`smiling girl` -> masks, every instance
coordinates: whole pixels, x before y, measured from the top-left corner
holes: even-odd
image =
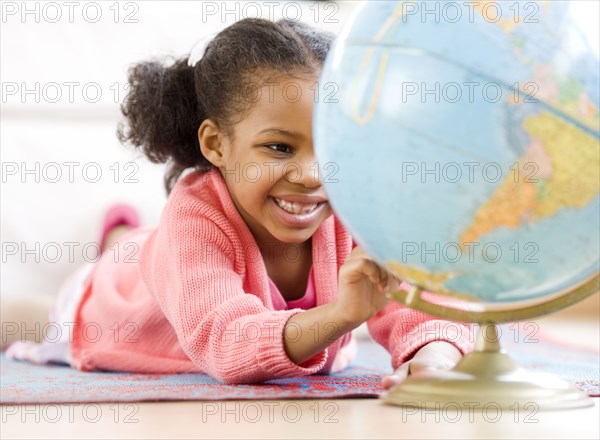
[[[297,22],[247,19],[237,22],[195,49],[190,57],[166,66],[157,62],[138,63],[130,71],[131,96],[121,107],[127,123],[120,128],[120,139],[143,150],[150,160],[167,164],[166,187],[170,195],[157,228],[129,228],[115,243],[121,251],[104,254],[98,263],[76,275],[52,313],[54,321],[72,321],[70,337],[59,351],[49,344],[16,343],[8,350],[9,357],[37,362],[62,361],[82,370],[114,370],[153,373],[204,372],[226,383],[246,383],[343,370],[353,358],[357,349],[351,331],[366,321],[372,337],[390,352],[396,375],[384,379],[385,387],[397,382],[410,371],[452,367],[469,347],[468,329],[457,325],[442,327],[446,323],[387,300],[386,292],[400,287],[400,282],[377,265],[352,239],[331,210],[314,157],[312,133],[313,90],[333,37]],[[110,223],[124,229],[136,222],[124,220]],[[133,243],[139,251],[134,258],[124,258]],[[115,237],[105,239],[105,249]],[[363,145],[351,145],[347,148],[368,148]]]

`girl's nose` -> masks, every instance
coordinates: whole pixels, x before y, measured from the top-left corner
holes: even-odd
[[[302,161],[296,161],[292,164],[288,164],[287,169],[287,179],[291,182],[299,184],[307,188],[317,188],[322,186],[322,173],[317,162],[315,160],[314,156]]]

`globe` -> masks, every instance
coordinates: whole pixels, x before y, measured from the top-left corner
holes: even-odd
[[[329,53],[320,78],[321,94],[315,104],[315,152],[332,208],[357,241],[381,266],[413,285],[417,294],[394,296],[408,305],[455,319],[479,322],[511,321],[550,312],[597,291],[600,256],[600,149],[598,15],[597,2],[412,2],[372,1],[358,6]]]

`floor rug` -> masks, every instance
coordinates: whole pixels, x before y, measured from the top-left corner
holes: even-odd
[[[323,399],[355,397],[377,397],[382,393],[381,376],[391,372],[390,356],[382,347],[368,339],[359,339],[359,355],[350,367],[340,373],[329,375],[314,375],[306,377],[276,380],[257,385],[225,385],[204,374],[180,374],[176,375],[115,373],[111,372],[82,372],[62,365],[49,365],[41,366],[6,359],[2,353],[0,357],[1,377],[0,404],[47,403],[122,402],[184,400],[217,400],[246,399],[250,400],[267,399]],[[521,366],[532,370],[553,373],[573,383],[589,396],[600,396],[600,356],[598,352],[568,346],[552,340],[545,340],[539,336],[534,340],[516,343],[510,339],[510,332],[506,332],[507,337],[503,337],[503,346]]]

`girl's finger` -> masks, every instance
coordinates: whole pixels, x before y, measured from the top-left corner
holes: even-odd
[[[404,380],[408,376],[409,372],[410,362],[406,362],[399,367],[392,375],[384,377],[382,380],[382,385],[386,390],[398,384]]]
[[[382,387],[385,389],[389,389],[399,384],[401,381],[397,376],[391,375],[390,376],[386,376],[382,378]]]
[[[404,380],[411,372],[411,367],[410,369],[411,362],[409,361],[410,362],[406,362],[403,364],[395,371],[394,376],[398,377],[400,380]]]
[[[380,267],[371,259],[365,258],[361,263],[361,269],[362,273],[368,277],[372,283],[376,284],[380,283],[384,275]]]

